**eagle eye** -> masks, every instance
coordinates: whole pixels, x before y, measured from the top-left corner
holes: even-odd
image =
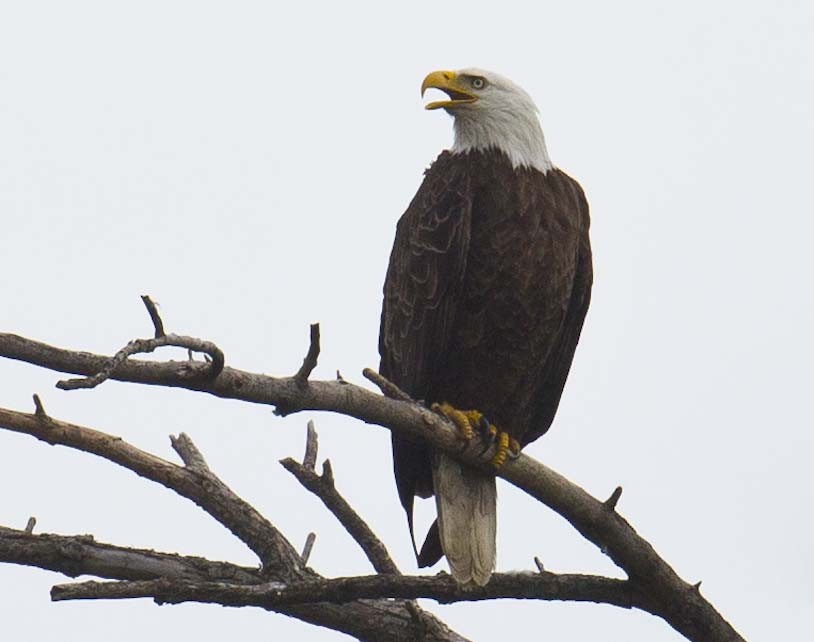
[[[473,89],[479,90],[484,88],[486,84],[485,78],[480,77],[473,77],[471,81],[471,85]]]

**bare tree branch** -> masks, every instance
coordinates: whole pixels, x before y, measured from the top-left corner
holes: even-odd
[[[33,534],[0,526],[0,562],[33,566],[61,573],[71,577],[86,575],[122,580],[143,580],[163,578],[183,579],[203,581],[226,581],[244,584],[260,583],[264,581],[258,570],[222,562],[213,562],[200,558],[158,552],[150,550],[122,547],[96,542],[92,536],[86,535],[65,536],[52,534]]]
[[[223,352],[214,343],[196,338],[165,333],[162,321],[155,304],[148,295],[142,295],[142,300],[153,323],[155,333],[153,339],[134,339],[110,358],[93,375],[78,379],[62,380],[57,383],[57,387],[64,390],[71,390],[96,387],[111,377],[116,369],[132,355],[150,353],[160,347],[171,346],[185,348],[191,352],[200,352],[209,356],[211,360],[204,373],[197,369],[185,369],[187,377],[203,376],[214,379],[223,369],[225,360]],[[319,330],[317,325],[316,332],[318,353]],[[312,344],[314,330],[312,325]],[[313,361],[316,366],[316,355]]]
[[[315,473],[313,465],[308,467],[309,453],[316,459],[316,431],[309,420],[306,457],[302,465],[290,457],[280,461],[281,465],[293,475],[306,489],[315,494],[338,520],[362,549],[376,571],[385,574],[401,574],[384,545],[366,523],[347,502],[336,489],[329,460],[324,461],[322,476]]]
[[[211,602],[233,606],[253,606],[268,608],[316,602],[342,603],[360,599],[387,597],[407,599],[428,598],[443,603],[500,599],[525,599],[605,603],[627,608],[637,606],[637,596],[629,581],[586,575],[559,575],[547,573],[495,573],[486,586],[463,590],[447,573],[434,576],[397,576],[384,574],[328,579],[318,579],[289,584],[274,582],[245,586],[222,582],[164,579],[149,581],[102,582],[93,581],[58,585],[52,588],[52,597],[55,601],[85,599],[124,599],[150,597],[161,603],[176,603],[192,601]]]
[[[31,435],[51,444],[61,444],[101,456],[163,485],[192,500],[246,543],[265,563],[264,568],[247,579],[245,575],[237,578],[240,582],[258,583],[271,577],[278,581],[297,582],[320,579],[319,575],[307,568],[286,538],[253,508],[231,491],[212,473],[201,454],[184,433],[171,441],[186,465],[181,467],[139,450],[117,437],[50,418],[0,409],[0,428]],[[71,575],[89,574],[120,579],[143,579],[144,575],[132,574],[147,567],[157,570],[155,563],[190,559],[134,549],[92,546],[93,537],[84,536],[56,541],[23,533],[23,541],[18,538],[19,531],[0,529],[0,560],[52,569]],[[377,600],[373,601],[357,601],[347,604],[304,604],[274,609],[305,621],[347,633],[361,640],[403,642],[417,639],[416,612],[428,640],[440,642],[466,642],[433,616],[402,600]],[[150,578],[177,577],[178,568],[161,566],[165,574],[146,575]],[[83,544],[77,554],[76,542]],[[223,579],[222,575],[203,579]],[[219,564],[203,560],[205,565]]]
[[[522,454],[501,468],[499,475],[559,513],[625,571],[644,601],[643,608],[663,618],[688,639],[699,642],[743,640],[702,595],[680,577],[618,513],[551,469]],[[389,399],[343,381],[309,381],[307,386],[298,385],[294,377],[276,378],[225,367],[215,379],[200,377],[192,378],[177,362],[153,363],[127,359],[111,373],[111,377],[118,380],[203,391],[216,396],[273,405],[281,415],[303,410],[322,410],[340,413],[421,439],[473,466],[484,465],[475,448],[463,449],[455,431],[444,419],[413,403]],[[109,361],[107,357],[59,349],[14,335],[0,333],[0,355],[64,372],[95,374]]]
[[[161,318],[156,305],[148,295],[142,295],[141,298],[153,323],[155,332],[154,337],[158,338],[162,337],[166,334],[163,326],[163,322]]]
[[[310,342],[308,351],[298,372],[294,375],[294,379],[300,387],[305,385],[311,373],[317,365],[317,362],[320,351],[320,331],[319,324],[315,323],[310,325]]]
[[[32,515],[28,520],[26,526],[24,530],[25,534],[29,535],[33,535],[33,530],[36,524],[36,518]]]
[[[316,539],[316,534],[313,532],[309,532],[306,539],[301,556],[301,561],[303,566],[307,566],[314,543]]]
[[[99,543],[89,535],[63,536],[50,534],[30,535],[22,531],[0,527],[0,561],[37,567],[59,572],[72,577],[87,575],[122,580],[181,580],[230,584],[240,587],[267,583],[258,570],[221,562],[148,550],[120,547]],[[431,614],[419,609],[418,616],[427,637],[419,636],[412,603],[401,600],[366,600],[339,604],[324,603],[280,605],[268,609],[317,625],[329,627],[365,641],[412,642],[425,639],[429,642],[467,642],[464,638],[453,632]]]
[[[315,468],[318,451],[318,435],[315,429],[313,420],[309,420],[307,424],[307,433],[305,453],[303,459],[303,467],[309,470],[313,471]]]
[[[411,402],[415,402],[411,397],[392,382],[377,372],[369,368],[363,369],[363,376],[376,385],[386,397],[397,400]]]
[[[172,442],[188,465],[184,467],[173,464],[136,448],[121,439],[99,431],[48,418],[0,409],[0,427],[33,436],[52,445],[58,444],[98,455],[133,471],[141,476],[161,484],[194,502],[231,531],[257,555],[266,568],[284,578],[298,576],[301,558],[280,532],[251,506],[236,495],[208,469],[189,438],[183,434]]]
[[[610,510],[615,510],[616,506],[618,502],[621,497],[623,490],[621,486],[617,486],[607,500],[604,501],[604,505]]]

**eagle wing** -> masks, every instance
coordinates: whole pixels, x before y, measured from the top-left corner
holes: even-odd
[[[445,151],[425,174],[424,181],[398,224],[384,287],[384,300],[381,321],[379,348],[381,357],[380,372],[416,399],[426,399],[435,374],[444,363],[462,288],[469,245],[472,205],[469,177],[460,164],[448,163],[449,154]],[[401,503],[407,513],[411,534],[413,500],[415,495],[426,497],[432,495],[432,479],[426,445],[393,431],[392,435],[395,477]]]
[[[589,206],[582,190],[577,182],[563,174],[569,185],[579,217],[580,231],[573,267],[573,273],[569,296],[564,316],[547,357],[541,365],[542,369],[539,376],[534,414],[528,429],[519,439],[523,447],[545,434],[553,421],[570,369],[590,302],[593,278],[592,261],[592,254],[588,232],[590,225]]]

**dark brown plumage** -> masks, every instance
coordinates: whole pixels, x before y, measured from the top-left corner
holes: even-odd
[[[461,409],[477,408],[497,427],[525,445],[547,432],[554,418],[589,303],[592,279],[588,205],[579,184],[557,168],[545,172],[523,167],[514,168],[502,151],[490,150],[454,154],[444,151],[426,172],[423,183],[398,224],[385,285],[380,335],[381,373],[415,398],[428,403],[445,401]],[[430,453],[426,445],[393,432],[394,471],[401,503],[407,513],[412,536],[413,497],[433,495]],[[432,528],[419,558],[421,566],[434,564],[442,554],[437,528]]]

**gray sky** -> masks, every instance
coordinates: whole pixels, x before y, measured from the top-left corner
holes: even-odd
[[[308,322],[322,322],[323,352],[315,377],[361,380],[361,368],[375,365],[381,286],[397,219],[417,188],[423,170],[452,139],[450,118],[423,110],[418,85],[429,70],[477,66],[505,73],[537,99],[553,162],[582,182],[592,207],[596,281],[592,306],[560,411],[551,432],[526,450],[601,498],[623,484],[620,511],[687,581],[703,580],[703,592],[749,640],[798,639],[814,616],[812,527],[811,336],[811,175],[814,6],[809,2],[553,3],[413,2],[399,7],[350,2],[274,7],[264,2],[0,2],[0,207],[3,235],[1,329],[66,347],[108,353],[152,329],[138,297],[147,292],[159,302],[168,329],[217,341],[234,367],[283,375],[297,370],[307,345]],[[305,422],[313,416],[342,491],[377,532],[406,572],[416,570],[392,477],[387,431],[325,414],[275,418],[270,410],[178,391],[109,383],[94,391],[65,393],[52,387],[59,375],[0,359],[0,406],[28,410],[37,391],[52,415],[120,435],[141,448],[172,459],[167,434],[188,431],[221,477],[274,521],[299,548],[310,530],[318,532],[311,565],[326,576],[368,573],[366,560],[329,514],[275,462],[303,451]],[[193,505],[104,461],[0,432],[0,524],[21,527],[35,514],[40,532],[92,533],[101,541],[255,563],[243,546]],[[64,577],[34,569],[0,566],[2,636],[19,641],[142,639],[183,633],[215,641],[236,630],[249,639],[337,640],[343,636],[258,610],[191,605],[158,608],[149,601],[50,604],[47,589]],[[461,633],[482,641],[505,640],[508,627],[524,639],[668,642],[681,638],[656,617],[607,606],[505,602],[430,608]],[[551,511],[500,482],[498,569],[529,569],[536,554],[554,571],[619,574],[612,564]]]

